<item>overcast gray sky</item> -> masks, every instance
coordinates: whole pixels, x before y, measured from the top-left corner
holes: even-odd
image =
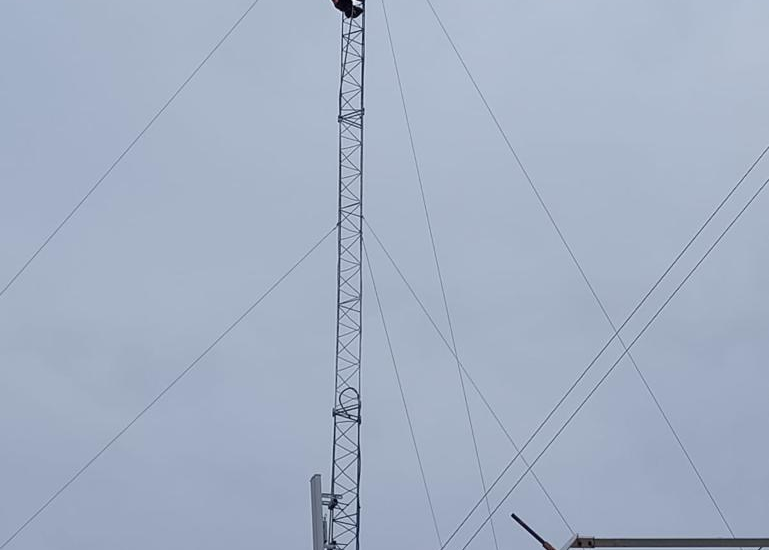
[[[335,222],[339,21],[328,0],[264,0],[0,302],[0,536],[3,540]],[[621,320],[769,141],[768,3],[757,1],[632,1],[434,2],[611,314]],[[308,478],[317,471],[329,478],[336,254],[331,239],[8,548],[25,549],[310,548]],[[523,442],[611,333],[423,1],[390,1],[389,10],[462,359],[514,437]],[[134,2],[6,0],[0,4],[0,280],[4,284],[242,13],[251,0]],[[760,198],[638,344],[634,354],[738,535],[769,535],[769,472],[767,468],[769,280],[769,197]],[[726,535],[725,528],[630,365],[622,364],[535,468],[572,526],[581,533],[612,535]],[[444,538],[481,494],[454,363],[379,251],[372,257]],[[366,214],[438,319],[445,324],[379,2],[370,0],[368,19]],[[437,547],[374,301],[369,290],[365,320],[362,544],[367,548]],[[507,516],[516,510],[556,544],[569,534],[535,485],[527,480],[502,508],[496,524],[502,548],[535,548]],[[631,338],[769,172],[764,163],[625,334]],[[470,396],[486,476],[492,479],[514,453],[475,394]],[[569,413],[620,353],[614,346],[565,407]],[[565,414],[526,453],[535,457]],[[494,548],[486,532],[471,548]],[[509,488],[520,468],[500,485]]]

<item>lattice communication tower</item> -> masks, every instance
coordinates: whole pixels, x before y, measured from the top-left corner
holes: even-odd
[[[363,154],[365,12],[358,17],[342,19],[341,54],[341,78],[339,96],[339,159],[338,218],[337,316],[333,445],[330,492],[321,494],[319,475],[312,479],[314,550],[358,550],[360,513],[359,490],[361,467],[360,437],[361,413],[362,260],[363,250]],[[328,519],[324,520],[322,506],[328,508]]]

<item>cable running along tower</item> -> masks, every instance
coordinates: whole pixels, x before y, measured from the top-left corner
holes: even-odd
[[[363,149],[365,12],[358,17],[342,18],[341,49],[341,73],[338,109],[339,139],[338,223],[337,320],[335,375],[335,392],[333,410],[333,440],[330,493],[321,493],[320,475],[314,476],[311,481],[313,533],[313,550],[358,550],[360,509],[359,490],[361,463],[360,440],[361,410],[361,370],[363,214]],[[324,519],[324,508],[329,512]]]

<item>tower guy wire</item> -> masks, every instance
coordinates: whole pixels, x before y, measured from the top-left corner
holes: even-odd
[[[462,369],[459,363],[455,333],[449,306],[445,284],[440,262],[432,223],[426,197],[420,164],[417,152],[397,56],[392,34],[390,22],[387,10],[386,0],[381,0],[389,47],[391,54],[403,112],[409,138],[409,142],[429,238],[436,272],[438,280],[453,353],[456,358],[457,372],[475,458],[482,490],[485,494],[487,487],[478,442],[464,380]],[[499,544],[493,519],[490,524],[491,536],[496,550],[499,550]],[[486,503],[487,511],[491,514],[491,508],[487,498]]]
[[[505,144],[530,187],[553,228],[575,266],[602,314],[616,335],[621,346],[626,349],[626,345],[609,313],[566,238],[562,230],[507,135],[486,97],[431,0],[426,0],[429,8],[472,84]],[[734,537],[734,532],[723,511],[690,454],[678,432],[632,354],[626,354],[642,384],[671,434],[727,530]],[[742,184],[748,176],[769,150],[768,145],[725,198],[681,253],[683,255],[709,222],[721,209]]]
[[[142,129],[116,158],[55,228],[47,236],[15,273],[0,290],[0,300],[64,227],[78,212],[102,184],[164,113],[193,79],[256,6],[259,0],[253,1],[176,90],[154,115],[150,119]]]
[[[688,281],[755,200],[769,184],[769,178],[763,183],[712,244],[677,286],[633,339],[604,375],[603,375],[564,423],[518,479],[513,486],[493,509],[492,513],[496,512],[518,486],[528,472],[549,449],[576,416],[633,347],[649,328]],[[484,520],[461,550],[465,550],[481,531],[488,520]],[[450,542],[451,537],[444,543],[444,547]],[[475,505],[476,510],[479,504]]]
[[[364,242],[364,255],[380,317],[385,337],[399,392],[410,434],[412,444],[416,457],[420,474],[439,547],[443,545],[432,498],[426,476],[423,463],[418,444],[402,381],[393,348],[389,331],[370,259],[367,249]]]
[[[522,448],[517,444],[504,424],[460,359],[456,356],[449,341],[443,333],[408,279],[386,246],[374,230],[369,221],[365,220],[366,226],[387,258],[389,262],[435,331],[439,338],[444,344],[447,349],[459,363],[463,373],[503,433],[511,444],[516,453],[516,457],[520,456],[527,467],[529,463],[522,453]],[[551,506],[569,531],[574,535],[575,532],[535,471],[530,469],[533,478]]]
[[[313,245],[293,264],[281,275],[224,330],[189,364],[168,384],[137,414],[87,461],[8,537],[0,545],[0,550],[4,549],[13,541],[77,480],[107,451],[185,377],[223,340],[288,277],[329,237],[337,230],[335,226]]]

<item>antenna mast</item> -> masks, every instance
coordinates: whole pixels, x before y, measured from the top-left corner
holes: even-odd
[[[337,321],[335,375],[335,395],[333,409],[333,443],[330,493],[319,494],[320,479],[316,481],[312,492],[314,516],[313,522],[314,550],[359,550],[359,490],[361,459],[360,444],[361,404],[360,385],[362,314],[363,195],[363,148],[365,12],[358,17],[342,17],[341,55],[341,74],[338,121],[339,126],[338,247],[337,287]],[[329,510],[327,522],[317,516],[323,505]]]

